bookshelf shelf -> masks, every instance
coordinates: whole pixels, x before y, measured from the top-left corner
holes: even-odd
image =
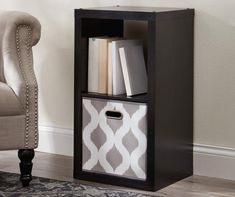
[[[147,103],[147,94],[143,94],[137,95],[130,97],[126,96],[126,94],[116,95],[101,94],[97,93],[89,93],[85,92],[87,93],[82,93],[82,97],[98,98],[101,99],[123,101],[134,102]]]
[[[75,9],[75,75],[74,98],[74,177],[82,180],[93,181],[148,190],[158,190],[193,174],[193,59],[194,37],[194,9],[135,7],[128,7],[116,6],[112,7],[81,9]],[[121,37],[135,38],[144,40],[144,50],[147,74],[147,93],[130,97],[123,95],[111,95],[88,92],[88,38],[98,36]],[[137,163],[131,163],[137,161],[130,156],[141,144],[145,147]],[[105,149],[107,141],[114,146]],[[120,142],[125,150],[120,151]],[[141,137],[136,134],[140,131],[142,132]],[[102,113],[107,109],[108,113]],[[94,145],[92,150],[90,144]],[[115,116],[110,118],[110,114]],[[118,129],[126,127],[124,130]]]

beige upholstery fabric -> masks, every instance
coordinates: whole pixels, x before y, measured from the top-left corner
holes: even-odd
[[[2,54],[0,51],[0,82],[4,81],[3,68],[3,61]],[[1,39],[0,41],[0,47],[1,45]],[[1,48],[0,50],[1,52]]]
[[[21,104],[13,91],[7,84],[0,82],[0,116],[13,116],[23,114],[24,112],[23,108]]]
[[[33,65],[32,47],[37,43],[40,37],[40,24],[36,18],[28,14],[20,12],[11,11],[9,12],[0,12],[0,80],[8,85],[14,92],[17,99],[14,99],[19,103],[15,104],[20,110],[15,114],[6,114],[8,122],[5,124],[3,116],[0,116],[0,138],[2,138],[1,133],[5,129],[15,131],[18,135],[22,134],[24,136],[24,140],[23,144],[18,142],[15,138],[13,132],[11,136],[13,138],[12,143],[12,147],[17,148],[33,148],[37,147],[38,141],[38,121],[37,117],[38,113],[37,107],[38,105],[37,101],[38,97],[38,88],[34,72]],[[24,115],[24,122],[20,117],[20,124],[18,118],[19,113]],[[0,107],[0,114],[4,115],[4,110]],[[9,126],[11,122],[17,124],[12,124],[13,126]],[[0,150],[3,148],[0,142]],[[14,125],[17,126],[20,128],[14,128]],[[8,106],[4,106],[5,111]],[[5,94],[0,92],[0,95]],[[6,124],[9,124],[7,127]]]
[[[8,116],[0,117],[0,123],[1,127],[0,132],[0,150],[11,150],[23,148],[25,144],[25,132],[23,132],[25,129],[25,115],[21,115],[17,116]]]

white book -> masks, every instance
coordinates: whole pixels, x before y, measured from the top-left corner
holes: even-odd
[[[112,88],[113,84],[113,80],[112,67],[113,67],[112,64],[112,57],[113,59],[112,55],[113,57],[112,48],[112,42],[109,42],[108,45],[108,94],[113,94],[113,86]]]
[[[89,38],[89,42],[88,47],[89,45],[88,52],[88,92],[98,92],[99,82],[99,53],[98,55],[99,47],[99,39],[94,37],[95,38]]]
[[[120,58],[119,52],[119,48],[124,47],[130,46],[141,45],[143,41],[139,40],[135,40],[137,39],[130,40],[126,39],[127,40],[120,40],[112,41],[112,49],[113,47],[112,56],[112,82],[113,80],[112,87],[113,87],[112,90],[113,95],[124,94],[126,93],[126,90],[123,75]]]
[[[120,56],[123,73],[125,84],[127,96],[130,96],[145,93],[147,92],[147,76],[145,63],[144,59],[143,48],[142,46],[126,46],[128,47],[123,47],[119,49]]]
[[[115,37],[109,37],[107,38],[100,38],[99,41],[99,51],[98,49],[99,57],[99,85],[98,92],[103,94],[107,94],[108,92],[108,44],[114,40],[118,39]]]

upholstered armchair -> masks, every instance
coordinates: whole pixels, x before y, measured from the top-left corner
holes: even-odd
[[[36,45],[40,37],[40,24],[37,19],[30,15],[25,13],[12,11],[4,12],[0,11],[0,150],[18,150],[18,154],[20,161],[20,170],[21,174],[20,179],[24,187],[29,185],[32,178],[31,174],[32,168],[32,160],[34,156],[34,150],[38,145],[38,88],[33,66],[32,46]]]

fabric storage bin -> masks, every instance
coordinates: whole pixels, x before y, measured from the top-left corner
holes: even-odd
[[[84,97],[82,101],[83,110],[82,125],[83,130],[82,133],[82,170],[92,172],[112,175],[144,180],[146,179],[146,168],[147,130],[147,105],[143,103],[127,102]]]

